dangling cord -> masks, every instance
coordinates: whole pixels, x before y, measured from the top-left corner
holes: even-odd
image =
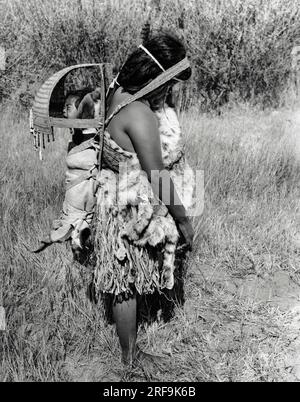
[[[33,138],[33,143],[35,151],[36,150],[38,149],[37,142],[37,135],[36,131],[34,127],[33,120],[33,113],[32,109],[30,109],[29,114],[29,118],[30,134],[31,134]]]
[[[53,125],[51,128],[52,138],[53,143],[55,140],[54,128]]]
[[[37,129],[33,129],[33,134],[34,150],[37,151],[38,149],[38,134],[36,130]]]
[[[43,159],[42,146],[41,135],[41,134],[38,130],[38,142],[39,154],[39,158],[41,162]]]
[[[34,130],[34,135],[33,133],[34,139],[34,150],[37,151],[38,149],[37,139],[37,135],[35,129]]]

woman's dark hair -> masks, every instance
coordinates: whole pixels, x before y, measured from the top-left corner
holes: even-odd
[[[155,78],[162,73],[161,69],[143,49],[137,48],[128,58],[120,71],[118,78],[118,82],[126,92],[133,94],[137,92],[148,84]],[[173,34],[164,32],[154,35],[143,43],[145,47],[158,61],[162,65],[165,70],[175,65],[186,57],[186,50],[184,44]],[[149,101],[152,109],[156,109],[159,102],[167,96],[170,97],[170,87],[178,81],[170,80],[143,98]],[[190,79],[191,74],[191,68],[186,69],[175,77],[184,80]]]

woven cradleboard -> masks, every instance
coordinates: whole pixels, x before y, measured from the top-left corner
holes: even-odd
[[[97,151],[98,148],[103,146],[103,139],[106,105],[106,94],[108,86],[112,78],[112,69],[110,64],[80,64],[63,69],[52,76],[41,86],[35,98],[32,110],[30,112],[30,131],[34,138],[34,143],[35,149],[39,149],[40,153],[40,158],[42,161],[42,149],[45,148],[46,140],[54,139],[54,128],[85,129],[95,129],[94,132],[99,134],[99,141],[93,141],[92,145],[86,147],[82,154],[84,159],[78,161],[78,153],[77,148],[71,152],[77,152],[75,156],[69,152],[66,159],[68,169],[66,173],[66,192],[62,212],[60,218],[53,222],[52,231],[40,242],[40,246],[34,252],[40,252],[54,242],[63,242],[78,233],[81,228],[88,226],[92,218],[92,210],[85,211],[83,207],[85,198],[84,197],[92,198],[94,191],[94,182],[96,173],[99,166],[101,166],[101,159],[102,153]],[[100,88],[99,95],[97,102],[101,106],[96,118],[95,113],[93,118],[83,118],[79,119],[63,118],[63,109],[68,92],[66,82],[68,76],[71,72],[82,69],[95,69],[97,74],[95,85]],[[78,164],[78,172],[84,172],[74,176],[75,169],[68,165],[68,161],[74,164],[74,157]],[[86,170],[83,170],[82,162],[86,164]],[[79,193],[74,194],[75,186]],[[93,166],[88,166],[93,162]]]
[[[40,152],[45,146],[46,142],[50,142],[51,139],[54,140],[54,127],[75,129],[96,128],[104,127],[105,111],[105,101],[106,91],[112,78],[112,66],[106,62],[100,64],[81,64],[68,67],[59,71],[52,76],[41,86],[36,95],[34,101],[33,106],[30,112],[30,131],[33,136],[35,149],[40,149]],[[90,68],[98,69],[100,78],[98,87],[101,87],[101,110],[99,118],[89,119],[68,119],[61,117],[57,117],[57,113],[54,112],[54,106],[58,104],[63,105],[65,89],[65,82],[68,75],[75,70],[82,69],[92,69]]]

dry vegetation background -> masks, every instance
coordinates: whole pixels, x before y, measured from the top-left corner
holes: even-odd
[[[50,74],[63,66],[84,61],[114,61],[117,69],[132,46],[136,46],[146,12],[143,2],[114,2],[88,1],[80,11],[76,0],[26,1],[12,0],[1,3],[0,42],[6,47],[8,55],[6,72],[0,72],[0,95],[2,99],[0,129],[1,137],[0,170],[1,303],[6,309],[7,331],[0,333],[0,381],[125,380],[207,381],[283,381],[291,379],[292,364],[289,360],[288,353],[293,335],[292,314],[284,305],[285,294],[299,284],[300,210],[299,206],[300,146],[296,101],[289,85],[290,73],[289,54],[299,31],[300,1],[255,0],[209,1],[156,1],[155,27],[175,27],[187,43],[194,68],[193,80],[182,88],[181,105],[181,121],[186,141],[187,154],[193,166],[205,171],[205,211],[195,222],[197,238],[186,282],[186,303],[170,324],[159,323],[140,330],[139,343],[145,349],[168,357],[170,362],[161,369],[147,368],[124,374],[119,363],[120,350],[114,328],[104,326],[101,310],[88,302],[85,296],[85,272],[72,262],[70,249],[58,244],[38,256],[30,253],[60,211],[64,193],[64,158],[68,134],[57,133],[57,141],[50,145],[42,164],[34,154],[24,110],[30,105],[35,89]],[[281,106],[276,112],[266,107]]]
[[[29,0],[25,2],[21,0],[1,0],[0,42],[7,50],[7,70],[1,74],[0,99],[10,97],[13,91],[14,98],[19,101],[26,107],[38,84],[54,72],[63,67],[81,62],[95,62],[106,61],[113,62],[117,70],[131,49],[139,44],[141,28],[146,20],[149,4],[152,8],[153,29],[175,29],[178,35],[186,42],[194,69],[194,79],[184,90],[184,101],[189,103],[200,100],[202,108],[216,107],[231,99],[256,102],[265,105],[279,105],[282,101],[282,91],[285,90],[290,71],[289,59],[291,50],[299,34],[300,24],[299,0],[249,0],[245,1],[239,0],[189,0],[144,0],[137,1],[121,0],[50,0]]]

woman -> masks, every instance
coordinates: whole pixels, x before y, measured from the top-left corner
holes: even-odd
[[[137,355],[136,340],[138,320],[155,316],[159,310],[165,320],[171,317],[173,308],[176,302],[182,302],[182,265],[186,249],[191,249],[194,233],[184,205],[182,203],[173,182],[183,175],[184,159],[180,135],[180,130],[174,109],[170,109],[173,85],[186,80],[191,76],[191,70],[188,66],[176,76],[145,96],[126,105],[126,100],[160,75],[186,58],[186,51],[182,43],[174,36],[166,33],[162,33],[152,37],[130,55],[118,75],[108,94],[108,107],[107,114],[110,118],[105,131],[103,157],[103,168],[98,178],[101,184],[98,193],[95,245],[96,256],[95,287],[111,304],[113,321],[115,322],[122,350],[123,363],[131,364]],[[117,165],[116,161],[127,166],[126,172]],[[115,191],[116,177],[119,192],[117,201]],[[160,172],[167,181],[170,185],[165,185]],[[143,315],[144,307],[148,306],[148,312]],[[189,187],[192,182],[191,177],[187,180]],[[125,107],[118,108],[123,103]]]

